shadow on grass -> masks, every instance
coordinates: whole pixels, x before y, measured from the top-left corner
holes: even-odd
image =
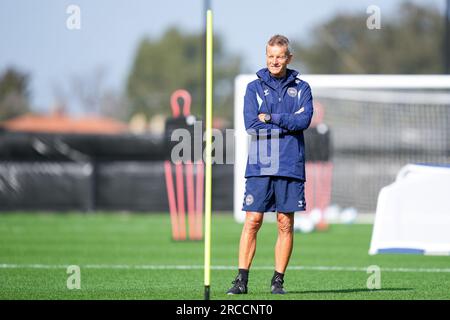
[[[326,293],[346,293],[367,292],[378,292],[399,291],[410,291],[415,289],[409,288],[393,288],[375,289],[359,288],[357,289],[346,289],[322,290],[318,290],[298,291],[288,291],[288,293],[304,294],[315,293],[321,294]]]

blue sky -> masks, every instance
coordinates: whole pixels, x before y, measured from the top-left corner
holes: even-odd
[[[104,72],[104,85],[119,92],[124,88],[138,42],[144,37],[157,38],[170,26],[177,26],[187,32],[197,32],[203,29],[203,0],[69,0],[0,0],[0,73],[8,66],[14,66],[21,70],[31,74],[31,101],[35,111],[47,111],[54,103],[54,87],[68,82],[69,77],[88,75],[100,67]],[[211,0],[214,14],[214,22],[215,32],[221,34],[228,51],[244,56],[244,72],[252,72],[264,65],[264,50],[267,39],[277,32],[297,40],[307,40],[314,36],[311,32],[312,27],[325,21],[338,12],[346,12],[365,13],[368,5],[378,5],[381,10],[381,22],[384,16],[397,14],[394,9],[400,4],[401,0],[349,0],[345,1],[325,0],[306,1],[294,0],[271,1],[267,0]],[[81,8],[81,30],[67,30],[66,21],[69,16],[66,12],[67,7],[73,3]],[[415,2],[435,6],[444,12],[445,0],[417,0]]]

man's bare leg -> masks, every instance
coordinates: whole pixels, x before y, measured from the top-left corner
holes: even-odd
[[[293,235],[294,213],[277,213],[278,229],[278,236],[277,241],[275,247],[275,270],[279,273],[284,274],[286,269],[292,252],[293,244]]]
[[[258,232],[263,222],[263,213],[259,212],[246,212],[246,217],[243,229],[241,234],[239,250],[239,269],[249,269],[251,265],[256,249],[257,232]]]
[[[279,212],[277,215],[278,227],[278,236],[277,241],[275,247],[275,271],[273,277],[271,281],[271,294],[285,294],[286,292],[283,287],[284,279],[284,274],[286,269],[292,252],[293,244],[293,231],[294,213],[283,213]]]
[[[247,294],[247,286],[249,271],[256,249],[256,244],[257,234],[263,222],[263,213],[259,212],[247,212],[245,221],[241,235],[239,250],[239,274],[233,282],[233,286],[227,292],[227,294]]]

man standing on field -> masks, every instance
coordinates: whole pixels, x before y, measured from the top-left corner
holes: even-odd
[[[275,270],[271,282],[271,294],[286,294],[283,285],[285,272],[292,252],[293,240],[294,211],[304,211],[306,207],[304,195],[305,171],[305,149],[303,132],[310,124],[313,113],[313,101],[310,87],[306,82],[298,78],[299,72],[287,68],[293,56],[289,47],[289,41],[284,35],[274,35],[268,42],[266,48],[266,67],[257,72],[258,79],[248,84],[244,100],[244,118],[246,130],[252,137],[246,171],[246,188],[243,207],[246,217],[240,240],[239,253],[239,272],[227,294],[246,294],[250,267],[256,250],[257,233],[262,224],[264,212],[277,212],[278,236],[275,248]],[[264,160],[270,154],[271,159],[276,158],[277,165],[275,169]]]

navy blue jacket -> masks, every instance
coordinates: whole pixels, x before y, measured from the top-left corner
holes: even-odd
[[[248,83],[244,100],[244,121],[247,132],[252,136],[250,144],[245,177],[260,176],[280,176],[306,180],[305,173],[305,151],[303,131],[309,127],[313,113],[313,100],[309,84],[297,77],[299,73],[295,70],[287,69],[287,75],[282,79],[277,79],[271,76],[267,68],[257,71],[258,79]],[[278,164],[268,163],[268,159],[275,155],[272,151],[277,133],[278,133],[279,157],[277,157]],[[270,123],[264,123],[257,118],[260,113],[271,114],[272,119]],[[261,149],[264,143],[266,148],[262,154]],[[266,170],[270,167],[277,170]]]

